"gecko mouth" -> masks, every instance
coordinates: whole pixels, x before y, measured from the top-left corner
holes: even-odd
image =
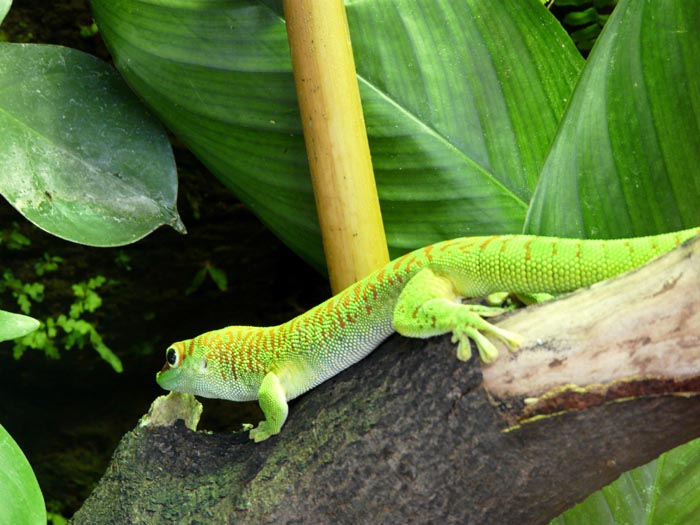
[[[171,374],[166,373],[171,368],[166,364],[161,371],[156,374],[156,381],[159,386],[167,390],[171,390],[174,385],[173,384],[176,378]]]

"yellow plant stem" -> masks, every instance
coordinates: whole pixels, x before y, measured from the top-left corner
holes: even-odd
[[[283,0],[295,79],[308,157],[332,290],[336,293],[385,264],[389,259],[367,138],[344,4],[342,0]]]

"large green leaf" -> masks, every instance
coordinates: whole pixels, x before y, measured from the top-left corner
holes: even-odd
[[[12,4],[12,0],[0,0],[0,25],[10,8]]]
[[[566,236],[617,237],[675,230],[700,224],[700,177],[696,174],[700,163],[700,33],[694,29],[700,17],[700,3],[680,0],[622,0],[611,16],[586,65],[551,151],[547,157],[529,215],[527,229],[533,232]]]
[[[0,192],[23,215],[38,226],[60,237],[89,245],[112,246],[134,242],[163,223],[183,229],[175,208],[177,182],[174,161],[166,134],[157,121],[151,116],[110,66],[87,54],[57,46],[1,43],[0,48]]]
[[[0,503],[0,523],[18,525],[46,525],[46,513],[42,493],[32,469],[22,451],[17,444],[2,426],[0,426]]]
[[[520,231],[541,164],[583,62],[561,27],[537,0],[510,2],[435,0],[377,0],[370,2],[348,2],[348,12],[362,98],[387,234],[392,254],[448,237],[489,232]],[[317,265],[322,266],[322,252],[296,100],[284,22],[279,2],[246,0],[92,0],[93,12],[118,67],[135,89],[182,140],[287,243]]]
[[[594,523],[598,525],[633,524],[676,524],[680,525],[696,523],[700,512],[700,498],[698,498],[698,481],[700,477],[700,462],[696,460],[700,454],[700,440],[695,440],[664,454],[649,464],[638,468],[624,474],[612,484],[599,491],[560,517],[552,521],[552,525],[586,525]]]

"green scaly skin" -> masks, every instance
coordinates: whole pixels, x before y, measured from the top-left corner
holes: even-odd
[[[258,400],[266,418],[249,435],[257,442],[280,432],[288,413],[287,402],[323,382],[366,356],[395,331],[405,336],[424,338],[452,332],[459,360],[467,360],[471,357],[470,339],[474,341],[484,363],[491,363],[499,354],[487,335],[501,340],[514,350],[519,344],[519,337],[487,322],[483,318],[502,314],[504,307],[462,304],[461,300],[505,291],[517,294],[558,293],[572,291],[637,267],[700,233],[697,228],[663,235],[619,240],[580,240],[518,235],[460,238],[439,243],[414,251],[395,260],[321,304],[285,323],[271,327],[234,326],[208,332],[191,339],[175,343],[166,350],[166,365],[157,375],[157,381],[164,389],[235,401]]]

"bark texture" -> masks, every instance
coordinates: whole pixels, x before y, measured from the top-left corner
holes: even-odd
[[[421,341],[394,336],[365,360],[291,404],[290,417],[281,434],[256,446],[243,434],[210,434],[188,430],[181,421],[173,426],[137,428],[124,437],[100,485],[72,520],[72,524],[175,523],[473,523],[525,524],[545,523],[628,469],[647,462],[662,452],[700,435],[700,398],[664,394],[697,393],[697,379],[700,375],[700,324],[686,321],[700,310],[698,243],[693,243],[633,274],[542,307],[516,313],[504,322],[511,330],[517,325],[528,343],[522,352],[541,362],[528,368],[533,390],[508,391],[502,385],[516,382],[512,368],[482,370],[475,360],[465,364],[456,360],[449,336]],[[571,316],[589,319],[588,333],[599,351],[611,351],[625,364],[602,384],[592,364],[589,373],[596,385],[579,378],[579,388],[565,387],[567,376],[554,383],[548,374],[578,353],[579,331],[560,329]],[[586,308],[604,312],[607,301],[619,301],[622,288],[634,304],[656,305],[655,319],[666,318],[677,327],[664,337],[665,362],[677,372],[651,371],[638,352],[658,339],[661,323],[635,322],[636,310],[616,308],[612,322],[628,327],[615,333],[609,329],[611,318],[586,317]],[[552,331],[526,319],[546,308]],[[634,295],[642,290],[639,282],[652,283],[650,303]],[[643,396],[624,401],[630,392],[621,385],[655,385],[633,391]],[[504,357],[504,362],[526,367],[527,356]],[[522,422],[541,413],[547,417]],[[684,296],[680,310],[672,308]],[[603,322],[604,334],[595,330]],[[574,404],[561,402],[574,396]]]

